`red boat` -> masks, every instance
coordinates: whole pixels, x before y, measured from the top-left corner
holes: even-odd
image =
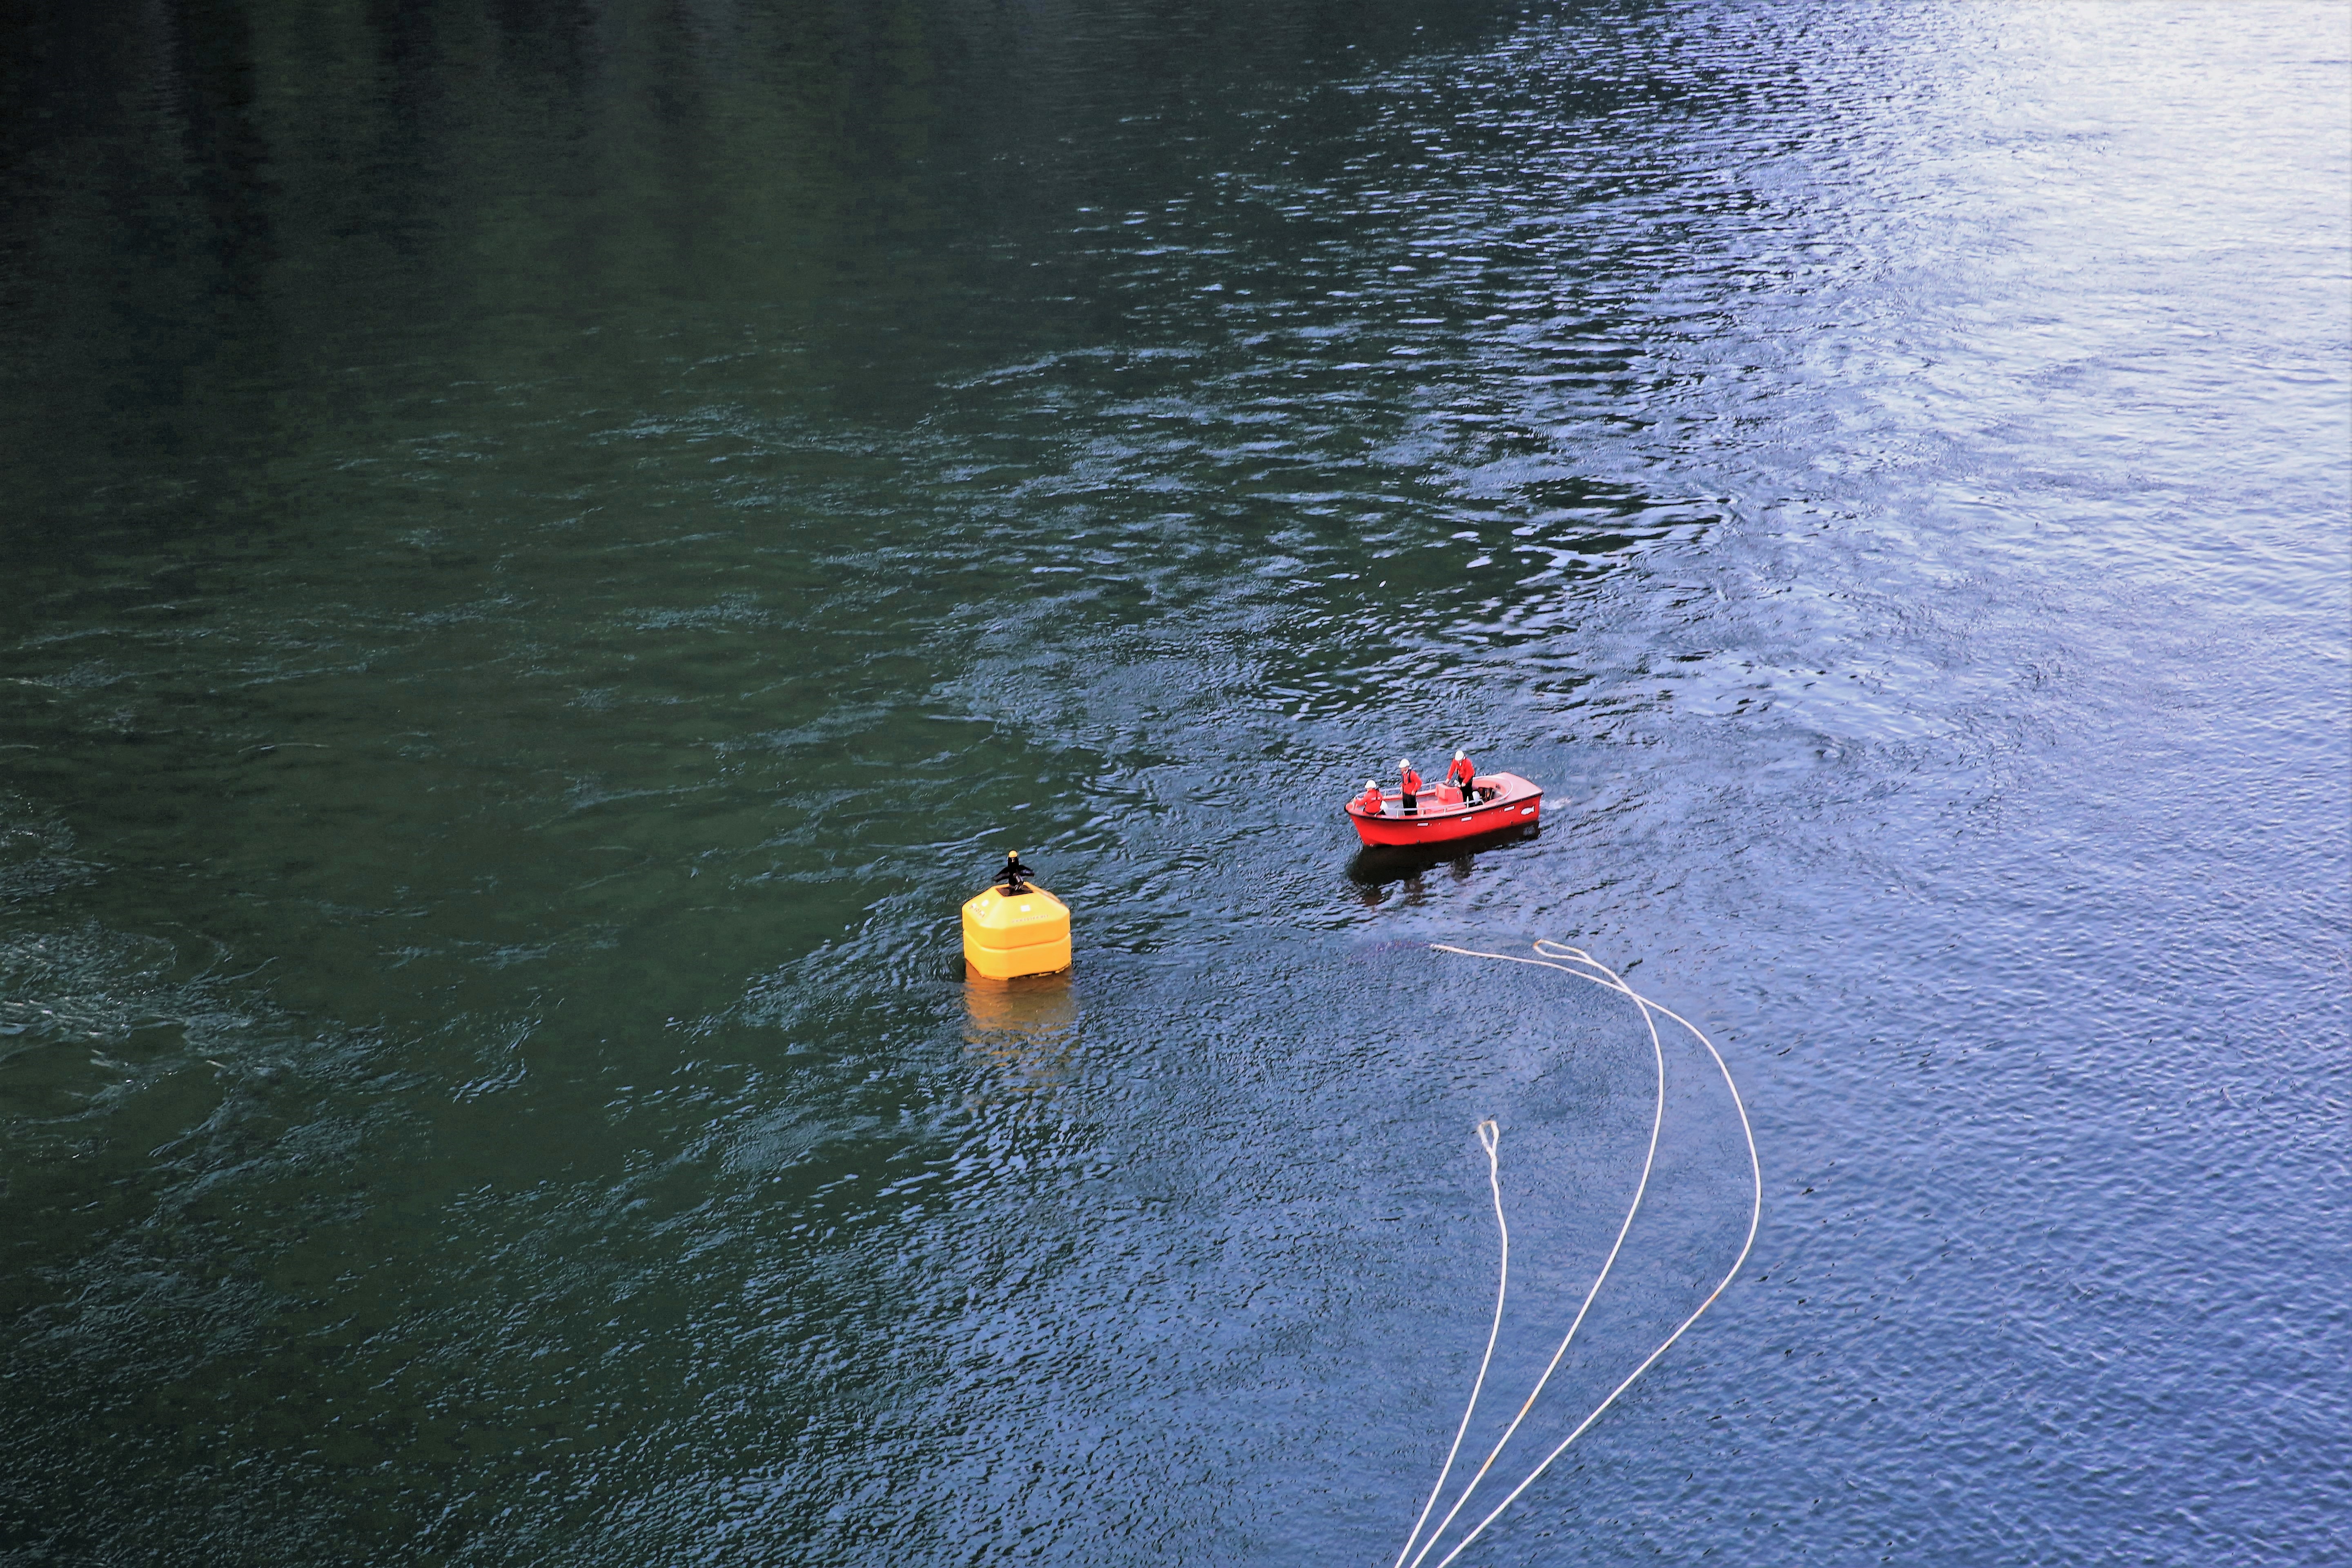
[[[1375,814],[1359,804],[1360,797],[1349,799],[1345,809],[1366,846],[1414,846],[1446,842],[1538,824],[1543,792],[1540,787],[1513,773],[1476,776],[1467,800],[1459,790],[1446,785],[1419,794],[1416,813],[1402,813],[1400,791],[1384,791],[1381,809]]]

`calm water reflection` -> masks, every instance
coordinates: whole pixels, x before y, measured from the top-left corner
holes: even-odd
[[[1770,1190],[1756,1258],[1714,1313],[1481,1548],[1481,1561],[2315,1562],[2345,1557],[2347,877],[2347,16],[2340,6],[1737,5],[278,4],[229,1],[16,16],[0,50],[0,1555],[29,1562],[1385,1563],[1433,1477],[1482,1338],[1492,1256],[1474,1121],[1500,1117],[1520,1273],[1496,1378],[1524,1385],[1609,1237],[1647,1123],[1647,1038],[1624,1009],[1544,976],[1467,973],[1424,944],[1575,939],[1719,1033],[1756,1113]],[[1737,1125],[1678,1058],[1669,1149],[1626,1276],[1545,1419],[1565,1422],[1702,1293],[1746,1221]],[[1539,839],[1402,868],[1358,857],[1337,802],[1385,759],[1463,745],[1550,791]],[[955,907],[1014,843],[1077,910],[1080,965],[1064,983],[982,995],[956,978]]]

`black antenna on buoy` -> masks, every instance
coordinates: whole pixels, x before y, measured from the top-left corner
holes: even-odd
[[[1005,865],[1000,874],[1003,883],[1003,890],[1007,895],[1016,895],[1029,890],[1024,879],[1033,877],[1034,873],[1021,862],[1019,849],[1007,851]]]

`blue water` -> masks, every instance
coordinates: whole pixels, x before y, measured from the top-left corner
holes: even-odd
[[[1716,1306],[1461,1562],[2326,1563],[2352,1558],[2352,11],[2340,5],[968,5],[219,4],[12,14],[0,58],[0,1562],[1389,1563],[1427,1493],[1485,1342],[1496,1246],[1474,1123],[1496,1117],[1516,1267],[1484,1426],[1495,1432],[1575,1310],[1641,1170],[1650,1041],[1629,1006],[1564,977],[1430,952],[1572,940],[1713,1034],[1753,1116],[1766,1187],[1756,1249]],[[1749,1202],[1738,1124],[1702,1052],[1668,1036],[1669,1110],[1653,1198],[1528,1438],[1558,1437],[1731,1267]],[[1367,774],[1462,747],[1550,791],[1541,837],[1445,860],[1360,859],[1338,805]],[[1013,845],[1077,910],[1073,975],[1003,997],[963,984],[954,911]]]

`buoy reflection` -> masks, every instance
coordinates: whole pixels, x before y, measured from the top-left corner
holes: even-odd
[[[982,1094],[989,1099],[1048,1094],[1069,1076],[1077,1049],[1082,1014],[1066,973],[1007,980],[991,979],[968,970],[964,990],[967,1020],[964,1034],[968,1059],[983,1070],[990,1086]]]

